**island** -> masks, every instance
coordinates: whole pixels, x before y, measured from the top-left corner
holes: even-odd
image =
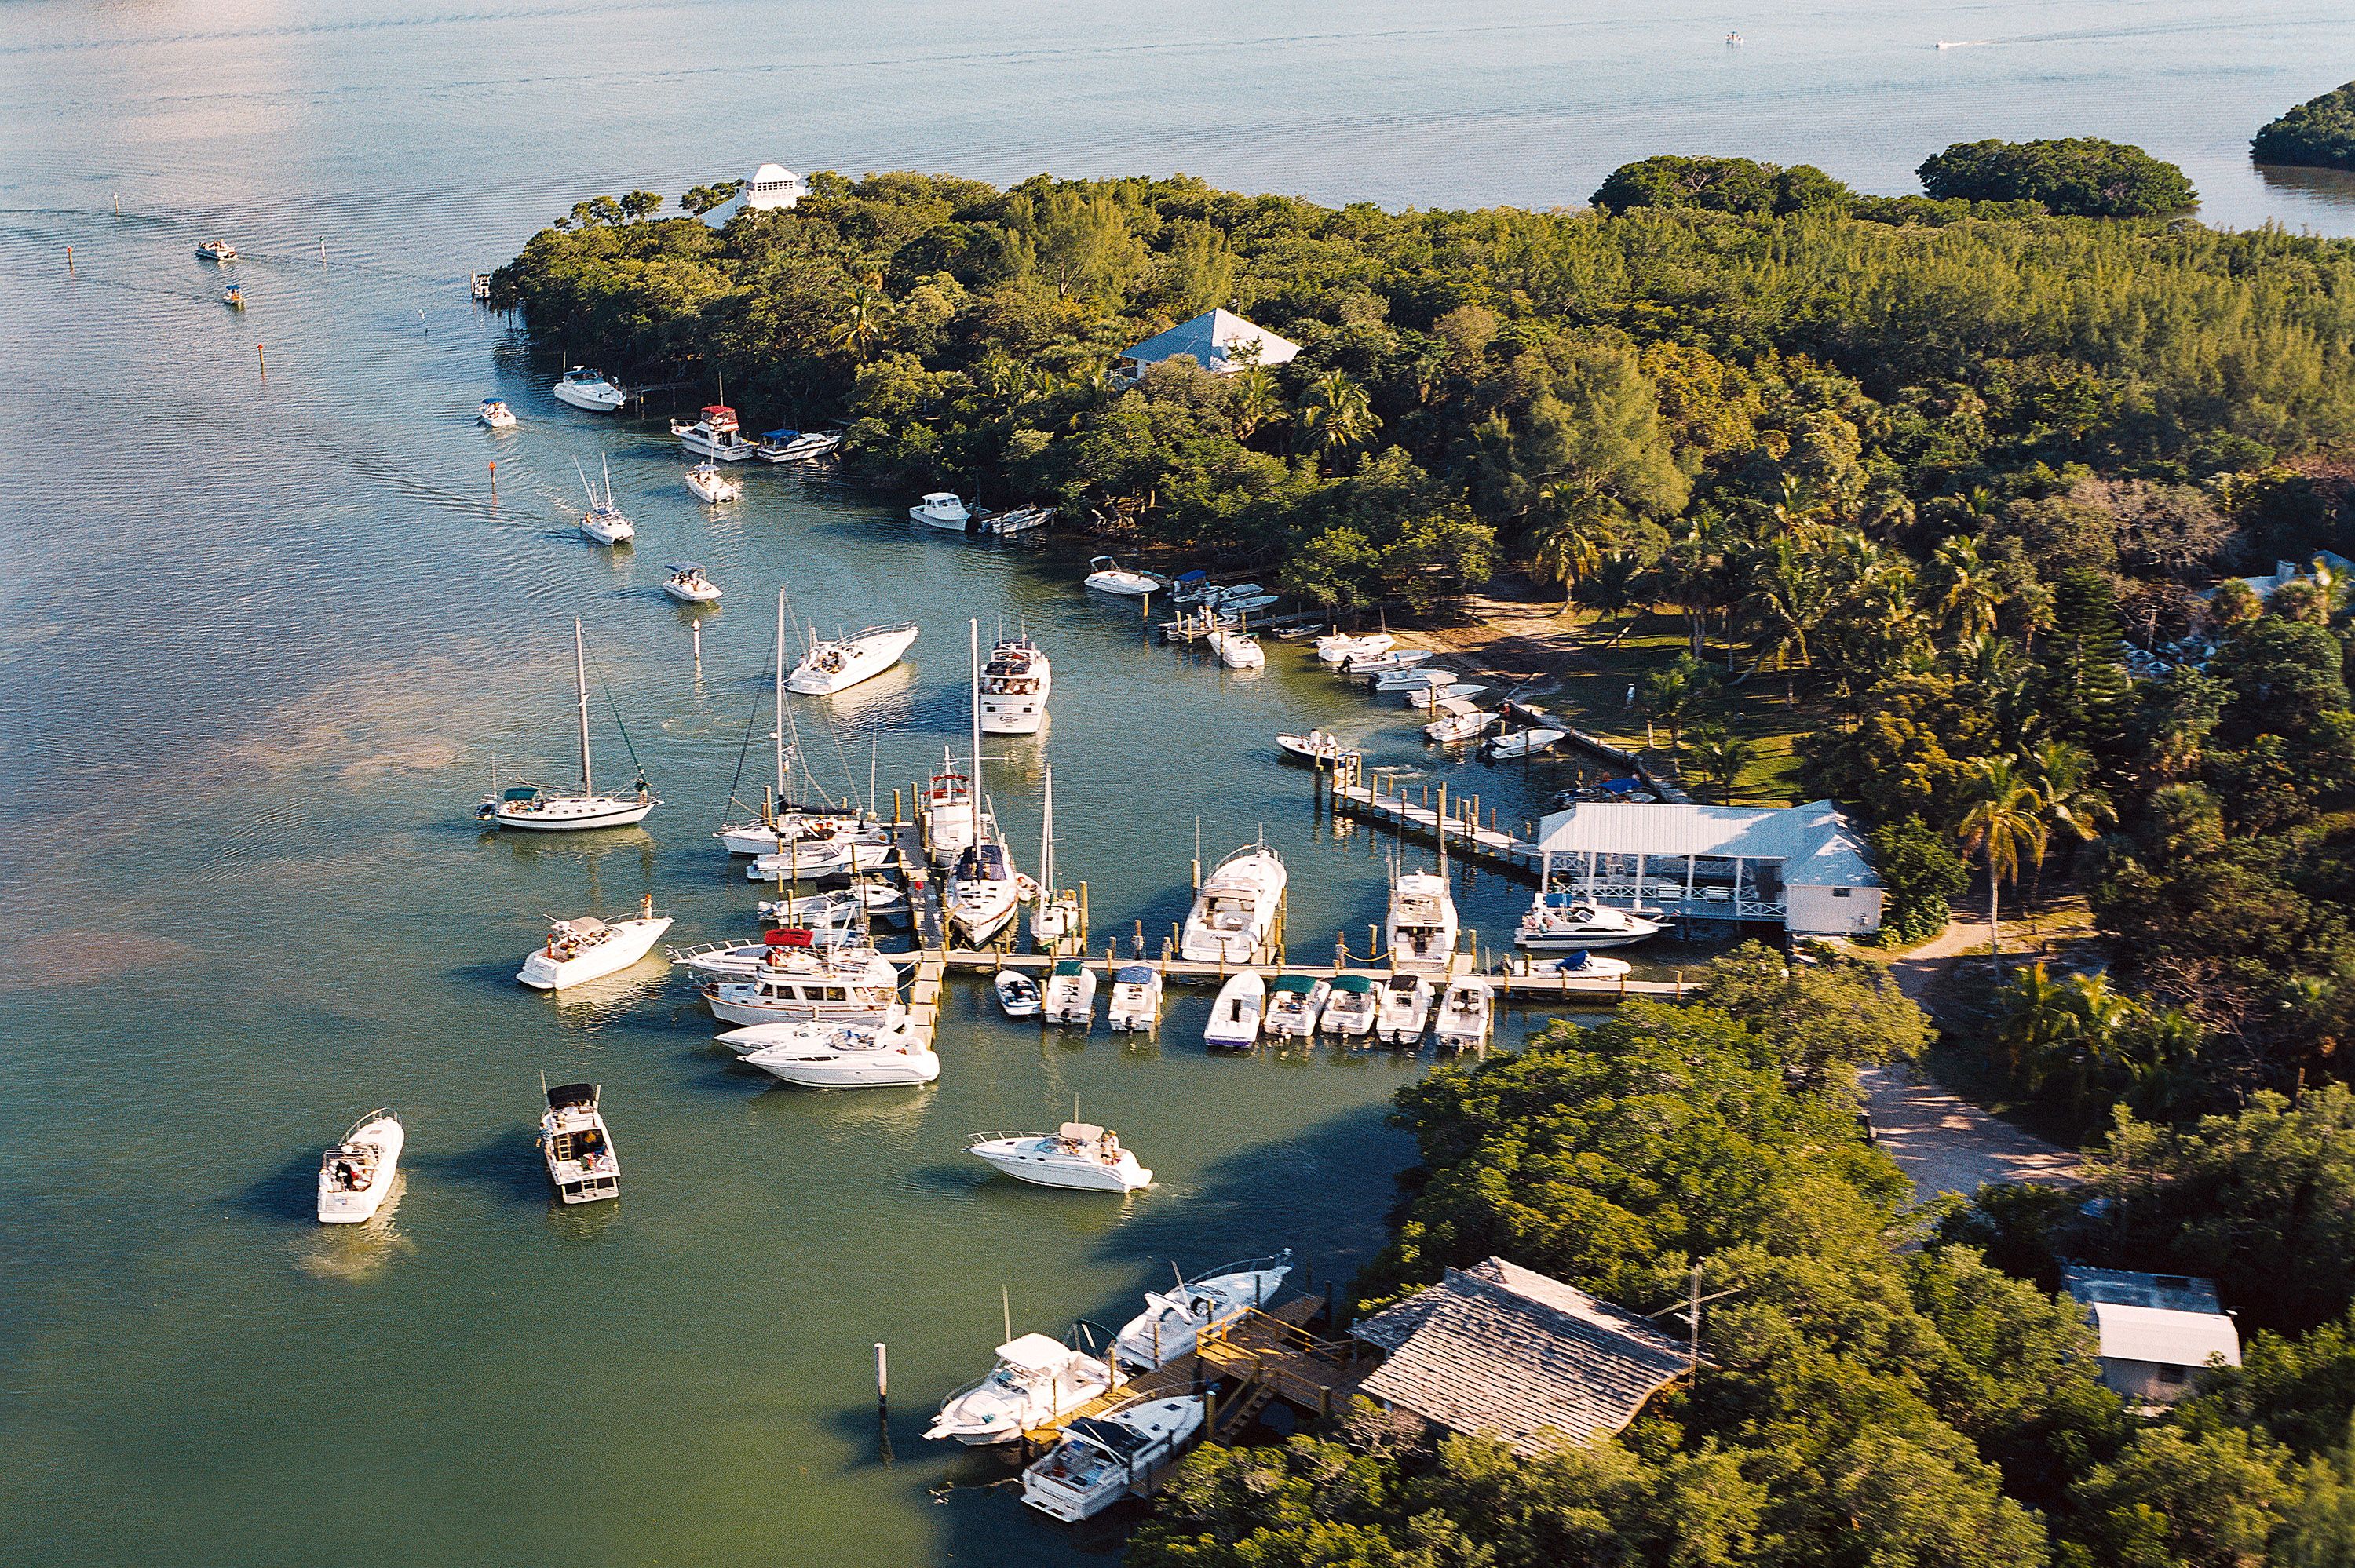
[[[2348,170],[2355,170],[2355,81],[2295,106],[2260,130],[2252,140],[2252,156],[2256,163]]]

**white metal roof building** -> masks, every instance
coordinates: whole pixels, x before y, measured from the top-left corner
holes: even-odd
[[[2062,1268],[2062,1288],[2086,1308],[2086,1316],[2096,1330],[2105,1383],[2122,1394],[2156,1403],[2169,1403],[2188,1393],[2192,1372],[2212,1364],[2241,1365],[2242,1357],[2236,1322],[2220,1308],[2212,1281],[2194,1277],[2102,1269],[2070,1264]]]
[[[730,200],[707,214],[704,221],[718,228],[741,212],[791,209],[809,192],[807,183],[802,176],[776,163],[765,163],[758,167]]]
[[[1871,865],[1864,838],[1828,800],[1794,807],[1746,807],[1659,803],[1582,802],[1542,820],[1539,845],[1542,885],[1606,904],[1654,907],[1693,917],[1779,922],[1793,933],[1855,935],[1876,931],[1881,924],[1881,885]]]
[[[1124,350],[1120,359],[1132,363],[1131,376],[1141,373],[1144,367],[1181,355],[1190,355],[1203,367],[1221,374],[1241,369],[1247,361],[1269,367],[1289,362],[1301,352],[1299,346],[1224,309],[1213,309]],[[1255,361],[1249,351],[1255,344],[1257,351]]]

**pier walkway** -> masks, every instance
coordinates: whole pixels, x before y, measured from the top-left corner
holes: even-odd
[[[1103,954],[1037,954],[958,948],[916,955],[921,964],[964,971],[995,971],[1003,968],[1044,974],[1061,958],[1073,958],[1109,979],[1117,969],[1139,963],[1156,969],[1167,982],[1217,987],[1247,968],[1270,980],[1283,974],[1305,974],[1328,978],[1343,975],[1360,976],[1379,984],[1395,972],[1388,966],[1295,963],[1242,964],[1186,959],[1171,956],[1154,959],[1113,957]],[[1552,973],[1524,973],[1509,969],[1482,973],[1500,998],[1576,999],[1605,1002],[1625,997],[1683,998],[1687,988],[1680,973],[1668,980],[1565,976]],[[1476,973],[1472,954],[1459,952],[1448,975],[1430,974],[1435,984],[1452,976]]]

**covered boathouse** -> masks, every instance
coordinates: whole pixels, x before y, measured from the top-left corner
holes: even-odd
[[[1864,836],[1827,800],[1793,807],[1749,807],[1586,801],[1542,819],[1539,843],[1540,886],[1551,895],[1618,906],[1658,910],[1678,917],[1778,923],[1793,935],[1860,936],[1876,932],[1881,924],[1882,888],[1870,861]]]

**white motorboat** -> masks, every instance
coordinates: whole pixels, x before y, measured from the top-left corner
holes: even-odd
[[[954,493],[930,493],[925,495],[920,503],[908,509],[911,520],[940,529],[963,532],[973,518],[973,514]]]
[[[664,585],[665,593],[675,599],[692,605],[717,603],[722,597],[722,590],[706,576],[704,567],[698,563],[687,561],[667,563],[671,574]]]
[[[1391,671],[1404,670],[1426,662],[1434,656],[1433,651],[1418,649],[1401,649],[1393,647],[1378,652],[1356,654],[1344,658],[1341,673],[1347,676],[1370,676]]]
[[[1037,733],[1044,724],[1052,684],[1051,664],[1047,655],[1026,635],[997,641],[982,668],[979,680],[980,728],[989,734],[1027,735]]]
[[[763,1036],[771,1041],[741,1057],[748,1064],[788,1084],[809,1088],[851,1088],[914,1086],[934,1082],[941,1073],[938,1054],[916,1036],[911,1021],[903,1012],[884,1024],[823,1022],[762,1026]]]
[[[1300,974],[1284,974],[1277,976],[1269,990],[1262,1027],[1264,1033],[1276,1038],[1305,1039],[1313,1035],[1330,992],[1330,983],[1322,978]]]
[[[802,694],[831,694],[877,676],[896,664],[919,635],[919,629],[911,622],[887,626],[869,627],[853,634],[825,641],[814,641],[784,683],[789,690]]]
[[[948,749],[944,747],[943,768],[926,785],[922,805],[926,837],[932,860],[937,866],[949,867],[976,841],[979,815],[971,780],[956,770]]]
[[[1231,609],[1235,603],[1243,599],[1260,596],[1263,586],[1254,580],[1233,584],[1217,585],[1205,588],[1199,597],[1202,602],[1223,610]]]
[[[1557,890],[1539,893],[1516,931],[1515,945],[1533,950],[1603,949],[1628,945],[1646,939],[1663,929],[1663,924],[1566,891]]]
[[[1191,961],[1259,962],[1270,943],[1284,901],[1288,874],[1278,853],[1262,842],[1242,847],[1226,857],[1204,880],[1181,933],[1180,956]]]
[[[577,702],[579,719],[581,784],[577,793],[557,793],[526,783],[486,797],[478,809],[477,817],[500,828],[543,832],[569,832],[631,826],[642,821],[660,801],[650,794],[641,775],[634,797],[607,796],[595,791],[591,774],[585,670],[585,650],[580,620],[575,620]]]
[[[906,912],[905,895],[887,883],[862,877],[855,879],[847,886],[794,897],[757,901],[757,912],[761,916],[784,926],[805,926],[814,927],[855,928],[864,917],[894,917]]]
[[[1028,1333],[996,1347],[995,1366],[986,1377],[949,1398],[923,1436],[932,1439],[953,1439],[969,1446],[990,1446],[1016,1441],[1029,1430],[1055,1424],[1061,1417],[1103,1395],[1112,1386],[1113,1373],[1107,1361],[1071,1348],[1043,1334]]]
[[[743,438],[736,411],[723,403],[704,406],[694,421],[671,420],[668,426],[672,434],[687,450],[718,461],[730,462],[748,461],[755,449]]]
[[[1038,898],[1031,914],[1030,931],[1034,943],[1050,951],[1066,940],[1084,934],[1085,910],[1077,889],[1057,889],[1054,884],[1054,860],[1052,768],[1045,768],[1042,789],[1041,848]]]
[[[581,532],[594,542],[613,546],[629,541],[634,537],[634,526],[614,503],[610,475],[610,465],[608,461],[603,467],[605,488],[602,497],[581,471],[581,475],[589,498],[589,505],[578,525]],[[581,471],[576,460],[576,472]]]
[[[1476,976],[1462,976],[1451,982],[1440,1005],[1435,1023],[1438,1044],[1450,1049],[1476,1049],[1486,1045],[1493,1022],[1493,994],[1487,980]]]
[[[687,469],[682,476],[686,487],[706,503],[715,504],[732,502],[741,498],[742,482],[730,478],[713,463],[707,462]]]
[[[991,537],[1005,537],[1029,532],[1048,526],[1058,514],[1056,508],[1037,504],[1027,504],[1001,512],[978,514],[967,526],[968,535]]]
[[[1203,1032],[1206,1046],[1248,1049],[1258,1040],[1266,994],[1265,980],[1254,969],[1244,969],[1232,976],[1220,991]]]
[[[485,397],[479,406],[476,418],[479,423],[493,430],[506,430],[515,429],[518,422],[517,417],[504,401],[496,397]]]
[[[1373,980],[1362,975],[1345,974],[1333,977],[1319,1026],[1326,1033],[1345,1038],[1363,1038],[1370,1033],[1376,1021],[1379,999]]]
[[[1460,678],[1455,673],[1432,666],[1415,666],[1380,672],[1374,675],[1369,690],[1378,694],[1407,693],[1444,687],[1457,682]]]
[[[1403,699],[1408,707],[1436,711],[1444,702],[1470,700],[1489,689],[1485,683],[1457,681],[1448,684],[1408,689]]]
[[[516,979],[531,989],[552,991],[620,971],[639,962],[674,923],[672,917],[654,916],[650,894],[635,917],[609,922],[588,916],[554,920],[547,941],[527,958]]]
[[[1566,979],[1614,981],[1631,973],[1633,965],[1627,960],[1598,955],[1584,948],[1578,948],[1561,959],[1535,963],[1530,966],[1530,972],[1537,974],[1553,974]]]
[[[1443,696],[1433,710],[1440,715],[1425,726],[1423,732],[1430,740],[1442,745],[1451,745],[1476,739],[1500,717],[1496,712],[1478,708],[1468,700]]]
[[[752,974],[740,979],[718,978],[700,991],[717,1020],[741,1026],[819,1021],[884,1024],[899,1005],[898,972],[887,957],[869,947],[850,944],[817,945],[806,930],[784,928],[768,933],[771,951]],[[756,1048],[761,1042],[730,1041],[724,1033],[719,1038],[734,1046]]]
[[[985,1133],[973,1135],[968,1151],[1007,1175],[1024,1181],[1060,1189],[1128,1192],[1150,1186],[1154,1172],[1139,1164],[1134,1153],[1121,1147],[1116,1134],[1098,1125],[1074,1121],[1062,1124],[1056,1133]]]
[[[1156,592],[1162,585],[1159,579],[1148,574],[1120,567],[1114,556],[1100,556],[1091,559],[1089,575],[1083,579],[1083,587],[1116,595],[1139,596]]]
[[[1212,630],[1206,639],[1206,643],[1226,667],[1241,669],[1263,669],[1265,662],[1264,652],[1255,639],[1238,631],[1220,629]]]
[[[381,1107],[357,1119],[336,1144],[324,1151],[318,1178],[316,1213],[319,1223],[332,1224],[360,1224],[377,1215],[394,1184],[400,1155],[405,1144],[405,1129],[396,1114]]]
[[[790,825],[781,848],[756,856],[745,874],[749,881],[814,882],[881,868],[889,864],[897,848],[888,827],[858,821],[843,826],[837,818],[809,818]]]
[[[538,1144],[549,1175],[563,1203],[570,1205],[618,1197],[619,1169],[617,1154],[600,1109],[601,1086],[591,1084],[571,1084],[545,1089],[546,1108],[540,1119]]]
[[[1433,982],[1426,976],[1400,970],[1386,978],[1380,991],[1375,1031],[1378,1038],[1391,1045],[1412,1045],[1419,1044],[1425,1031],[1434,991]]]
[[[195,249],[197,258],[218,263],[233,262],[239,259],[239,252],[225,241],[215,239],[198,244]]]
[[[1123,967],[1115,973],[1107,1007],[1108,1023],[1113,1031],[1151,1033],[1156,1029],[1163,996],[1162,975],[1151,966],[1140,963]]]
[[[1023,971],[1009,968],[997,971],[992,982],[1001,1009],[1008,1018],[1021,1019],[1039,1016],[1042,1006],[1042,994],[1039,983]]]
[[[1386,922],[1385,941],[1391,968],[1443,975],[1452,967],[1460,922],[1447,882],[1443,872],[1412,872],[1400,874],[1393,882]]]
[[[1010,925],[1019,911],[1022,889],[1007,846],[995,833],[995,824],[985,820],[988,837],[963,852],[944,888],[947,920],[970,949],[982,948]]]
[[[478,302],[487,302],[491,296],[492,277],[488,273],[470,272],[469,282],[470,298]]]
[[[1314,645],[1317,658],[1324,663],[1338,666],[1357,658],[1371,659],[1388,652],[1395,645],[1395,638],[1386,631],[1362,635],[1354,635],[1337,633],[1317,638]]]
[[[568,368],[551,389],[552,395],[564,403],[585,411],[606,413],[617,412],[629,399],[623,388],[608,380],[594,369],[576,366]]]
[[[1497,759],[1508,759],[1535,755],[1549,749],[1566,737],[1566,732],[1541,727],[1519,730],[1497,735],[1488,741],[1486,749],[1488,756]]]
[[[1202,1433],[1207,1402],[1199,1395],[1142,1399],[1099,1414],[1079,1417],[1061,1428],[1052,1450],[1023,1470],[1023,1502],[1058,1520],[1075,1523],[1092,1517],[1135,1492],[1145,1479],[1185,1452]]]
[[[233,310],[243,311],[247,302],[241,288],[234,283],[223,289],[220,300],[225,306]]]
[[[1146,1309],[1123,1326],[1115,1338],[1114,1353],[1121,1366],[1139,1372],[1152,1371],[1193,1352],[1203,1330],[1224,1328],[1250,1311],[1263,1308],[1277,1295],[1292,1266],[1293,1254],[1289,1249],[1278,1255],[1229,1264],[1190,1280],[1179,1276],[1175,1290],[1146,1292]]]
[[[1346,746],[1336,734],[1313,727],[1306,735],[1279,734],[1273,739],[1287,760],[1330,767],[1337,765],[1343,758],[1359,755],[1356,749]]]
[[[765,432],[755,446],[753,455],[765,463],[800,462],[828,455],[840,447],[843,438],[839,432],[806,432],[783,429]]]
[[[1082,959],[1068,958],[1056,960],[1043,989],[1042,1016],[1048,1022],[1061,1025],[1076,1024],[1084,1029],[1092,1025],[1093,1004],[1099,983],[1096,973]]]
[[[1277,601],[1277,595],[1264,593],[1256,593],[1218,599],[1214,607],[1219,615],[1242,617],[1274,605]]]

